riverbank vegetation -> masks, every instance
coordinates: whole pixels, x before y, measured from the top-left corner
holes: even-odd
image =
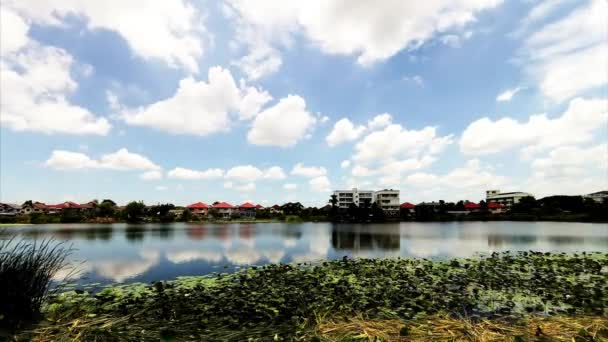
[[[21,322],[31,321],[39,317],[41,307],[47,297],[51,280],[59,271],[67,266],[66,260],[70,253],[70,249],[63,244],[50,240],[37,241],[25,240],[17,240],[13,237],[6,240],[0,240],[0,327],[10,327],[19,326]]]
[[[261,267],[251,267],[238,273],[179,278],[174,281],[110,286],[98,292],[71,291],[49,297],[44,306],[44,320],[27,332],[18,332],[22,340],[30,339],[42,341],[73,340],[117,341],[122,340],[287,340],[318,341],[355,340],[359,338],[398,340],[430,340],[429,335],[456,341],[460,335],[463,340],[488,341],[493,339],[475,339],[484,334],[510,336],[517,341],[560,335],[578,340],[608,339],[606,320],[608,316],[608,253],[556,254],[533,252],[519,252],[441,261],[418,259],[346,259],[308,264],[278,264]]]

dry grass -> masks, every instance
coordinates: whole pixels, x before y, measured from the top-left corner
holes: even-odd
[[[608,341],[608,317],[537,317],[526,319],[516,323],[493,320],[483,320],[476,322],[464,319],[458,319],[445,316],[435,316],[406,322],[397,319],[387,320],[367,320],[356,318],[329,320],[319,323],[316,328],[316,334],[326,341],[469,341],[473,342],[512,341]]]

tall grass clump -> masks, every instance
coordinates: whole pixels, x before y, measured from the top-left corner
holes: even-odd
[[[64,243],[50,239],[39,241],[11,238],[4,240],[0,240],[0,327],[5,327],[11,329],[17,328],[24,323],[37,319],[40,315],[40,310],[43,302],[50,290],[51,281],[56,274],[67,265],[67,258],[71,252],[71,248]]]

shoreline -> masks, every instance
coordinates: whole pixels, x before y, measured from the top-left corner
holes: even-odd
[[[608,322],[607,293],[601,290],[608,286],[608,253],[596,252],[563,255],[537,252],[504,252],[484,256],[437,261],[399,258],[379,259],[347,259],[309,263],[279,264],[257,267],[253,266],[233,274],[220,273],[203,276],[180,277],[176,280],[145,284],[111,285],[94,294],[83,291],[70,291],[49,297],[43,309],[44,319],[33,329],[35,334],[48,341],[84,336],[89,339],[110,338],[146,340],[171,337],[177,340],[209,340],[230,336],[229,340],[246,340],[250,338],[265,340],[279,340],[329,338],[331,331],[350,330],[383,322],[384,329],[376,327],[377,333],[393,335],[397,332],[420,337],[421,325],[430,319],[450,320],[455,326],[460,321],[471,327],[489,322],[512,325],[524,333],[527,329],[516,322],[536,322],[553,319],[559,321],[592,319],[596,322]],[[608,334],[601,323],[594,331]],[[547,337],[552,332],[544,326]]]

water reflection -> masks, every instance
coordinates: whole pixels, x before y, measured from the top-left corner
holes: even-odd
[[[530,222],[469,222],[464,223],[414,223],[359,225],[318,223],[288,224],[186,224],[182,223],[134,225],[121,224],[107,225],[72,224],[68,225],[43,225],[7,228],[2,234],[18,234],[28,239],[53,238],[70,242],[76,250],[72,259],[81,272],[71,276],[79,283],[102,282],[145,282],[182,276],[235,271],[242,267],[282,262],[303,262],[346,257],[467,257],[474,254],[508,250],[573,251],[608,251],[608,226],[604,224]],[[67,276],[67,270],[59,276]]]

